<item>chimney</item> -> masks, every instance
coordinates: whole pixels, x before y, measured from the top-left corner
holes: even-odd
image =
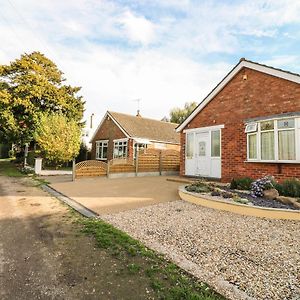
[[[142,117],[140,114],[140,110],[138,108],[137,112],[136,117]]]
[[[90,117],[90,127],[92,130],[93,126],[93,121],[94,113],[92,113]]]

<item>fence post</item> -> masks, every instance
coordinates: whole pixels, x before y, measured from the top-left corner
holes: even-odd
[[[137,147],[135,162],[135,176],[138,176],[138,170],[139,156],[139,151]]]
[[[107,160],[107,178],[109,178],[110,167],[108,166],[110,166],[110,162],[111,161]]]
[[[162,152],[160,149],[159,154],[159,174],[161,177],[162,173]]]
[[[35,173],[38,175],[40,175],[42,170],[42,158],[35,158]]]
[[[73,158],[72,163],[72,181],[75,181],[76,175],[75,158],[74,160]]]

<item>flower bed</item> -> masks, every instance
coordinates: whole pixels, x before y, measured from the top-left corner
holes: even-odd
[[[262,179],[262,180],[252,183],[253,187],[252,192],[248,191],[244,191],[232,189],[227,185],[222,185],[215,183],[210,183],[202,181],[197,182],[192,184],[185,187],[186,191],[201,194],[212,199],[221,200],[230,202],[243,204],[251,206],[255,206],[269,208],[281,209],[300,210],[300,204],[299,199],[294,198],[282,197],[275,195],[276,199],[272,199],[264,197],[264,191],[273,188],[273,186],[268,186],[268,189],[265,187],[271,183],[267,178]]]

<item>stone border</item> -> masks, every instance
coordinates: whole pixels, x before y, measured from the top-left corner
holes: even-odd
[[[48,185],[42,185],[41,187],[44,191],[48,192],[51,195],[55,197],[61,201],[65,203],[69,206],[74,209],[82,215],[89,218],[97,218],[99,215],[95,212],[84,206],[78,202],[73,199],[68,197],[55,189]]]
[[[202,194],[200,195],[195,193],[189,192],[185,190],[185,186],[180,186],[178,190],[180,198],[185,201],[189,202],[206,207],[230,212],[237,214],[245,215],[263,218],[275,219],[294,220],[300,221],[300,211],[284,209],[267,208],[263,207],[251,206],[239,203],[233,203],[218,199],[214,200]]]

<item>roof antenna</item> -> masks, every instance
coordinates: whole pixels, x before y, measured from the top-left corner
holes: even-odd
[[[138,107],[136,117],[141,117],[140,112],[140,103],[141,99],[140,98],[132,100],[137,102],[137,109]]]

